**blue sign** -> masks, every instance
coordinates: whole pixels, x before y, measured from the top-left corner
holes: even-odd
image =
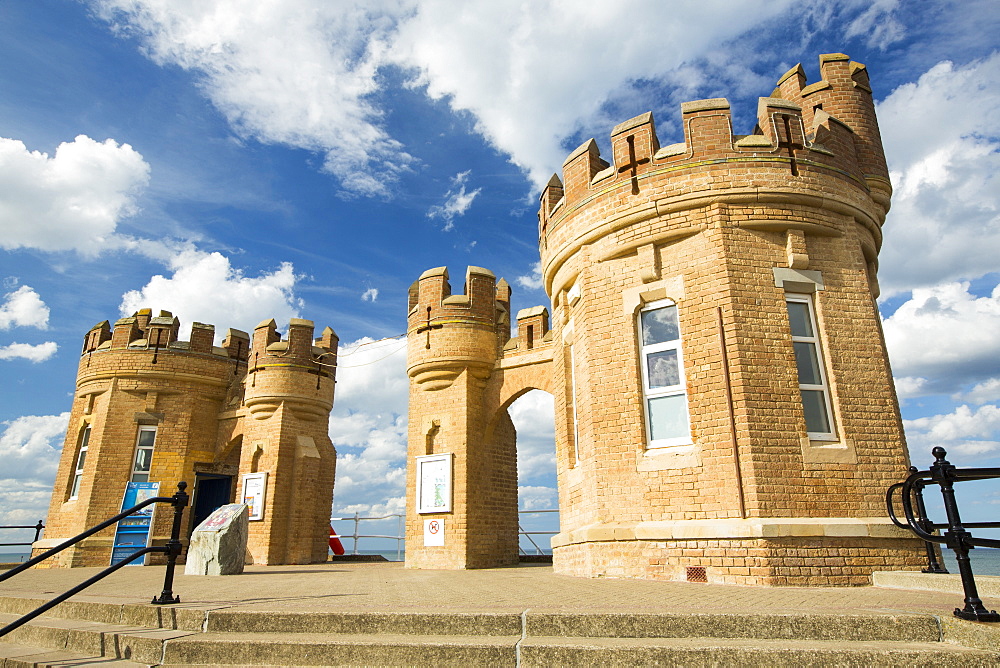
[[[111,566],[119,563],[138,551],[148,546],[152,526],[153,512],[156,504],[152,504],[119,521],[116,531],[111,558]],[[122,512],[149,498],[158,496],[159,482],[128,482],[122,504]],[[130,565],[141,565],[146,559],[133,561]]]

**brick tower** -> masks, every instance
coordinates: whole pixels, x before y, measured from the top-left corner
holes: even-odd
[[[326,559],[326,533],[332,499],[334,452],[326,432],[332,402],[337,340],[329,328],[313,343],[311,321],[292,320],[288,342],[279,341],[272,321],[257,329],[253,346],[247,333],[230,329],[221,347],[213,345],[214,326],[193,322],[189,341],[179,340],[179,321],[166,311],[154,318],[148,308],[111,325],[105,320],[85,335],[67,434],[48,512],[45,538],[32,547],[36,554],[120,512],[126,482],[160,482],[160,496],[170,496],[180,481],[187,481],[193,504],[185,511],[185,536],[210,508],[242,498],[239,474],[268,471],[269,477],[263,521],[251,522],[250,551],[255,563],[305,563]],[[112,527],[61,553],[56,566],[108,565],[114,536]],[[172,513],[157,511],[149,544],[161,545],[169,538]],[[311,472],[302,473],[302,457],[317,464]],[[322,555],[312,544],[323,541]]]
[[[555,569],[562,574],[778,585],[869,583],[871,570],[918,566],[921,543],[892,526],[884,514],[885,487],[906,475],[908,456],[875,300],[877,257],[891,192],[866,69],[841,53],[820,56],[821,81],[808,85],[800,65],[783,76],[771,97],[759,98],[757,125],[749,135],[733,134],[729,104],[724,98],[682,104],[684,141],[661,148],[650,113],[618,125],[612,132],[612,165],[601,157],[592,139],[572,153],[541,194],[539,237],[544,287],[553,304],[553,331],[539,320],[535,331],[520,327],[490,368],[477,343],[475,356],[486,389],[475,411],[487,430],[449,431],[442,419],[434,442],[456,452],[489,440],[492,426],[509,423],[505,407],[527,388],[548,389],[554,396],[561,532],[553,539]],[[418,307],[411,296],[410,331],[411,453],[437,412],[455,405],[419,378],[427,274],[419,281]],[[454,475],[454,507],[493,493],[457,468]],[[468,467],[502,468],[505,462],[470,461]],[[464,346],[450,343],[455,359],[464,354]]]

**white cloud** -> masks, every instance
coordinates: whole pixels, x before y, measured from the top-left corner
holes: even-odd
[[[362,301],[367,301],[374,302],[378,299],[379,291],[377,288],[368,288],[361,296]]]
[[[110,138],[101,143],[81,134],[73,142],[60,144],[51,159],[47,154],[28,150],[22,141],[0,138],[0,249],[35,248],[47,251],[74,250],[92,256],[104,248],[124,243],[116,234],[117,223],[137,210],[136,199],[149,181],[149,166],[129,144],[120,145]]]
[[[1000,400],[1000,378],[992,378],[977,384],[967,392],[954,394],[951,398],[955,401],[964,401],[979,405],[993,401]]]
[[[541,262],[537,262],[532,265],[530,274],[519,276],[515,279],[517,284],[528,289],[542,289]]]
[[[34,363],[46,361],[56,354],[58,347],[55,342],[46,342],[39,344],[25,344],[16,342],[5,346],[0,346],[0,360],[21,359],[25,359]]]
[[[427,216],[432,219],[439,218],[445,221],[444,231],[451,231],[454,227],[453,218],[464,215],[468,210],[477,196],[481,191],[481,187],[471,192],[466,192],[466,186],[471,170],[459,173],[451,179],[452,186],[446,194],[444,204],[432,206],[429,210]]]
[[[973,410],[965,405],[958,406],[952,413],[925,417],[912,420],[903,420],[912,460],[919,462],[929,458],[932,448],[936,446],[944,447],[949,452],[949,459],[970,460],[994,453],[1000,453],[1000,406],[988,404]]]
[[[49,309],[34,290],[30,286],[24,285],[13,292],[6,294],[4,303],[0,305],[0,330],[9,329],[13,326],[30,326],[42,329],[48,329]]]
[[[393,339],[378,341],[365,338],[339,346],[336,395],[329,432],[338,453],[335,495],[335,513],[386,514],[387,508],[402,508],[392,500],[405,498],[405,477],[407,430],[408,378],[405,371],[405,340]]]
[[[554,487],[540,486],[518,486],[518,493],[519,507],[523,510],[548,509],[553,509],[558,506],[557,491]]]
[[[721,43],[788,11],[793,2],[724,2],[672,3],[625,0],[615,2],[457,3],[446,0],[422,1],[412,19],[400,23],[399,33],[386,55],[419,72],[418,79],[433,99],[446,99],[453,110],[473,113],[480,133],[526,172],[539,188],[567,155],[563,139],[592,125],[611,95],[632,87],[637,80],[660,79],[680,66],[717,52]]]
[[[413,160],[384,128],[379,68],[393,64],[414,73],[413,85],[423,85],[432,99],[446,99],[453,110],[472,113],[478,131],[541,185],[566,156],[565,138],[593,126],[606,129],[605,104],[633,94],[638,81],[693,80],[698,87],[706,83],[703,66],[734,84],[756,78],[746,61],[719,47],[767,21],[817,13],[790,0],[711,1],[678,4],[638,0],[598,3],[554,1],[526,3],[494,2],[456,3],[452,0],[392,0],[330,3],[317,0],[257,0],[250,11],[241,0],[92,0],[92,6],[120,32],[137,37],[153,61],[195,72],[206,95],[241,136],[323,153],[324,169],[336,175],[347,192],[383,196]],[[871,37],[883,45],[898,36],[889,6],[881,1],[870,11],[880,28]],[[869,22],[858,20],[848,30],[860,34]],[[862,3],[852,3],[844,12],[857,12]]]
[[[40,416],[24,416],[0,423],[5,428],[0,436],[0,460],[4,463],[0,471],[0,525],[32,525],[46,516],[70,413],[65,412],[58,415]],[[35,532],[28,530],[4,532],[4,542],[22,542],[32,540]]]
[[[377,92],[376,75],[385,38],[409,8],[398,2],[320,2],[316,0],[257,0],[251,6],[241,0],[93,0],[98,12],[123,32],[136,36],[154,61],[162,65],[175,65],[198,74],[206,95],[241,136],[318,152],[324,156],[324,169],[337,176],[347,192],[365,195],[386,195],[388,186],[413,160],[381,126],[382,114],[370,98]]]
[[[904,292],[915,286],[928,286],[949,280],[977,277],[997,269],[995,249],[1000,245],[1000,107],[1000,51],[985,59],[960,66],[942,61],[921,76],[918,81],[898,87],[878,107],[880,126],[895,189],[892,209],[887,217],[885,239],[881,255],[880,281],[884,296]]]
[[[69,411],[58,415],[42,416],[24,416],[0,423],[5,427],[0,439],[0,458],[4,463],[2,476],[17,479],[31,479],[51,484],[58,466],[62,445],[69,419]]]
[[[1000,376],[1000,338],[995,335],[1000,329],[1000,284],[987,297],[977,297],[969,293],[969,283],[947,283],[935,287],[914,289],[911,298],[900,306],[893,315],[884,321],[885,337],[894,374],[898,377],[897,387],[909,395],[956,392],[960,387]]]
[[[901,22],[893,15],[900,7],[900,0],[863,0],[869,6],[849,23],[844,35],[845,39],[869,34],[866,42],[869,47],[884,49],[888,46],[902,39],[905,35],[905,29]]]
[[[540,480],[554,476],[556,467],[554,441],[554,397],[546,391],[533,390],[518,398],[508,409],[509,414],[517,432],[517,453],[518,479],[520,483]]]
[[[154,275],[143,288],[125,293],[119,310],[126,316],[142,308],[151,308],[155,311],[166,310],[188,323],[195,321],[216,325],[217,336],[222,336],[229,327],[251,331],[261,321],[274,318],[280,327],[297,315],[303,303],[294,294],[296,279],[291,263],[285,262],[272,272],[263,272],[256,276],[248,276],[241,270],[232,266],[229,258],[217,252],[205,253],[189,247],[177,253],[168,260],[172,276]]]

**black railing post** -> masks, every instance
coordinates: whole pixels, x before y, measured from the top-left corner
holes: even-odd
[[[923,481],[917,480],[913,485],[914,495],[916,500],[917,512],[917,520],[927,533],[934,533],[935,529],[928,516],[923,498],[923,490],[926,485]],[[949,573],[945,567],[938,562],[937,555],[937,550],[935,544],[929,541],[924,541],[928,564],[926,568],[922,569],[923,573],[945,574]],[[910,474],[919,472],[916,466],[910,466]]]
[[[936,461],[929,469],[934,481],[940,486],[948,522],[948,529],[944,535],[948,545],[955,553],[965,595],[965,609],[955,608],[954,615],[967,620],[996,622],[1000,620],[1000,616],[994,611],[987,610],[979,597],[968,553],[974,546],[970,541],[971,535],[962,525],[953,487],[956,478],[955,467],[945,459],[946,451],[940,447],[935,447],[932,451]]]
[[[187,482],[181,481],[178,485],[178,491],[173,496],[174,515],[170,539],[167,543],[167,563],[164,581],[163,590],[159,597],[154,597],[151,603],[158,605],[180,603],[180,597],[173,595],[172,588],[174,572],[177,558],[181,554],[182,546],[180,540],[180,533],[183,510],[187,506],[189,497],[185,490],[187,486]]]
[[[39,520],[35,527],[34,526],[35,532],[35,537],[33,542],[37,542],[44,527],[42,520]]]

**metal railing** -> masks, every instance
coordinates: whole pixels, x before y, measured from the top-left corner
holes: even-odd
[[[358,555],[358,543],[360,538],[379,538],[396,540],[397,561],[401,561],[403,548],[405,542],[404,519],[404,515],[400,514],[391,514],[383,516],[373,517],[363,517],[357,513],[352,517],[331,517],[331,523],[337,521],[354,521],[354,530],[353,534],[342,534],[338,532],[338,537],[342,539],[349,538],[353,540],[352,555]],[[359,525],[361,521],[370,520],[384,520],[393,518],[397,518],[397,535],[377,534],[359,534]]]
[[[954,491],[954,483],[959,482],[1000,478],[1000,468],[976,468],[958,469],[945,459],[946,451],[939,446],[931,450],[936,462],[926,471],[920,471],[911,466],[910,474],[904,482],[891,485],[886,493],[886,503],[889,517],[896,526],[910,530],[927,543],[929,566],[923,572],[947,573],[936,561],[932,543],[944,544],[954,551],[965,594],[965,608],[954,610],[954,615],[964,619],[986,622],[1000,622],[1000,614],[986,609],[979,597],[968,552],[975,547],[1000,547],[1000,540],[974,537],[967,528],[1000,528],[1000,522],[982,522],[962,523]],[[934,523],[928,519],[921,492],[929,484],[936,484],[940,486],[948,523]],[[894,507],[894,493],[900,489],[900,498],[906,522],[902,523],[896,516]],[[948,529],[940,536],[934,533],[935,529]]]
[[[405,518],[404,514],[392,514],[374,517],[362,517],[356,512],[354,516],[336,517],[331,517],[331,522],[354,521],[354,533],[347,534],[338,532],[339,539],[349,539],[353,540],[352,555],[358,555],[358,543],[360,538],[378,538],[396,540],[397,561],[401,561],[405,543],[405,531],[404,526]],[[369,520],[376,521],[397,518],[397,531],[396,535],[382,534],[359,534],[359,522]],[[559,531],[526,531],[522,529],[519,521],[518,528],[520,536],[525,536],[535,549],[535,554],[544,554],[542,549],[530,536],[543,535],[555,535]],[[520,510],[518,515],[525,515],[547,513],[559,513],[558,509],[541,509],[539,510]],[[519,549],[522,554],[528,553],[519,545]]]
[[[152,497],[93,527],[6,572],[0,573],[0,582],[8,579],[73,545],[129,516],[139,510],[155,503],[169,503],[175,508],[170,540],[163,546],[146,547],[137,551],[123,560],[103,570],[85,581],[0,629],[0,638],[5,635],[142,556],[151,553],[165,553],[167,557],[167,565],[164,580],[164,587],[159,597],[154,597],[151,603],[158,605],[180,603],[180,596],[173,596],[172,587],[176,560],[183,548],[179,539],[183,509],[187,506],[189,497],[185,490],[188,483],[181,481],[178,485],[178,490],[172,497]]]
[[[519,535],[527,538],[527,539],[535,549],[535,555],[542,555],[544,552],[531,536],[538,535],[547,535],[549,536],[556,535],[559,531],[526,531],[521,527],[520,520],[518,525]],[[540,509],[538,510],[518,510],[519,520],[521,515],[551,513],[559,513],[558,509]],[[522,554],[528,554],[519,544],[519,549]]]
[[[8,525],[0,526],[0,529],[11,529],[15,530],[22,529],[33,529],[35,533],[34,539],[30,542],[22,542],[0,543],[0,547],[25,546],[30,546],[39,540],[41,533],[45,527],[43,521],[39,520],[36,525]]]

